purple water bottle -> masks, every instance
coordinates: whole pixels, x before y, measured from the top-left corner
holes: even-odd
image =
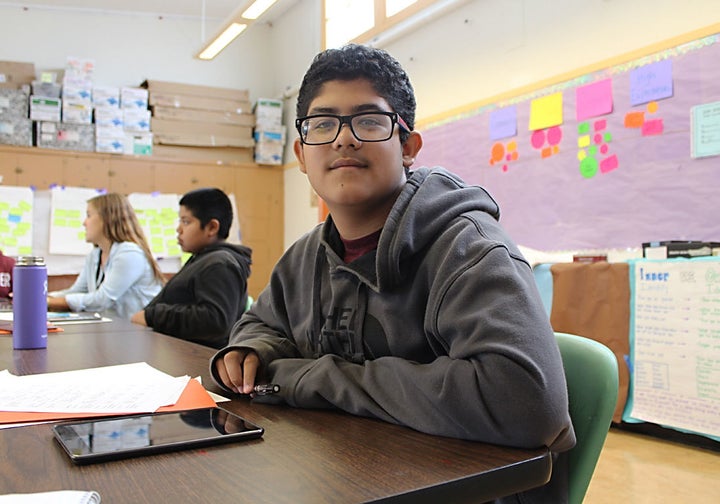
[[[32,256],[20,256],[13,269],[13,349],[35,349],[47,347],[47,271],[44,258]]]

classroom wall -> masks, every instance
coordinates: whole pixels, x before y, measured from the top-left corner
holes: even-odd
[[[193,55],[201,46],[202,21],[200,17],[190,18],[122,14],[115,11],[68,11],[34,8],[25,11],[16,4],[0,5],[0,60],[34,62],[37,71],[62,69],[68,56],[95,59],[95,84],[112,86],[138,86],[144,79],[151,79],[230,88],[249,89],[251,101],[270,93],[275,73],[275,61],[268,56],[267,43],[272,28],[262,23],[253,24],[244,34],[211,62],[194,59]],[[210,19],[205,22],[205,34],[213,34],[222,20]]]
[[[423,124],[507,92],[539,82],[720,22],[720,3],[716,0],[476,0],[460,2],[443,16],[385,46],[405,66],[416,89],[420,130]],[[191,58],[200,45],[201,19],[122,16],[116,14],[23,10],[16,4],[0,5],[0,59],[35,62],[38,69],[60,68],[68,55],[96,59],[96,83],[110,85],[136,85],[146,78],[215,86],[248,88],[252,99],[285,96],[285,118],[289,137],[285,160],[285,247],[317,223],[317,213],[311,188],[294,163],[292,149],[295,94],[305,70],[320,48],[320,0],[303,0],[295,4],[270,26],[258,22],[210,63]],[[205,32],[213,33],[219,20],[209,20]]]
[[[663,41],[720,22],[720,3],[716,0],[574,0],[474,0],[466,2],[433,22],[392,42],[385,48],[401,62],[408,72],[415,88],[418,105],[418,121],[421,132],[423,122],[428,123],[501,94],[547,80]],[[285,246],[316,223],[316,213],[310,208],[307,197],[290,201],[289,196],[300,184],[292,172],[297,167],[289,166],[286,176],[286,216],[291,213],[297,216],[290,226],[286,217]],[[298,60],[310,61],[306,47],[296,47],[291,38],[282,55],[283,61],[295,68]],[[287,86],[300,82],[303,75],[287,72]],[[302,23],[297,23],[294,29],[296,36],[303,33]],[[290,154],[285,160],[290,166],[294,158]],[[320,0],[302,2],[319,4]],[[288,117],[288,125],[294,119],[293,115]]]

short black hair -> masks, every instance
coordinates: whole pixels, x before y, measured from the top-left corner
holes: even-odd
[[[357,44],[349,44],[339,48],[326,50],[316,55],[304,77],[299,91],[296,109],[297,118],[306,116],[311,102],[319,94],[321,86],[326,82],[336,80],[348,81],[359,79],[365,79],[369,81],[378,95],[385,99],[393,110],[403,118],[412,131],[414,127],[416,103],[413,89],[408,76],[398,61],[384,50]],[[400,139],[403,144],[410,134],[400,129]]]
[[[179,205],[186,207],[201,224],[202,229],[213,219],[218,220],[219,224],[218,237],[223,240],[228,237],[233,218],[233,212],[231,203],[228,197],[222,190],[215,188],[201,188],[187,193],[179,200]]]

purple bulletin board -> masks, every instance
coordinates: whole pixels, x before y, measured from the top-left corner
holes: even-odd
[[[476,109],[423,129],[424,145],[414,166],[444,166],[470,183],[483,185],[500,204],[502,224],[518,244],[544,251],[640,247],[642,242],[661,240],[720,240],[720,156],[691,157],[691,108],[720,100],[720,35],[714,35],[505,101]]]

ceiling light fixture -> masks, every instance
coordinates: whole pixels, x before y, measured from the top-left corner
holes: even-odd
[[[258,18],[270,7],[278,0],[256,0],[248,4],[247,2],[239,8],[234,11],[222,24],[222,29],[213,37],[203,44],[203,46],[195,55],[196,58],[207,61],[212,60],[248,27],[252,22]]]

